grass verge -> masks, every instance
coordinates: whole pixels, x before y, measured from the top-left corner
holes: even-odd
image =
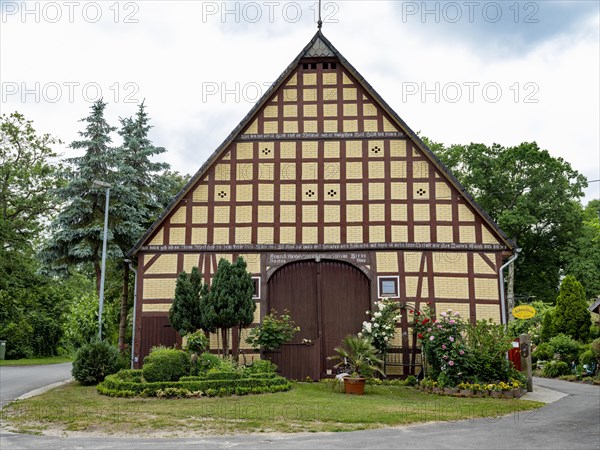
[[[169,437],[232,433],[349,431],[422,422],[456,420],[498,416],[540,407],[542,403],[512,399],[504,400],[485,398],[461,398],[437,396],[420,392],[408,387],[386,386],[368,386],[364,396],[351,396],[332,391],[331,386],[324,383],[295,383],[291,391],[273,394],[236,397],[188,399],[114,398],[99,395],[94,387],[85,387],[74,382],[33,398],[8,405],[1,413],[2,422],[10,428],[35,433],[42,429],[48,432],[80,431],[102,435],[144,436]]]
[[[32,358],[12,360],[0,360],[0,366],[14,366],[43,365],[64,363],[68,362],[72,362],[72,358],[63,356],[54,356],[56,357],[36,358]]]

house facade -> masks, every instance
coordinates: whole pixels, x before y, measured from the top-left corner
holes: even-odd
[[[307,45],[239,125],[205,163],[130,252],[137,259],[138,275],[134,354],[139,366],[153,345],[172,345],[181,341],[167,320],[178,274],[197,266],[209,284],[220,258],[244,258],[255,280],[256,324],[271,310],[288,310],[302,330],[278,352],[269,355],[288,377],[317,379],[333,372],[333,363],[327,360],[344,335],[357,333],[376,299],[390,297],[416,308],[429,301],[438,312],[451,309],[471,320],[490,318],[500,322],[499,268],[512,251],[512,244],[412,130],[396,114],[319,30]],[[387,368],[389,374],[402,376],[414,373],[420,359],[407,314],[401,316]],[[245,362],[261,356],[244,343],[245,330],[241,346]]]

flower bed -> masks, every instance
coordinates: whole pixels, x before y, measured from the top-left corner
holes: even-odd
[[[270,374],[245,374],[226,372],[209,374],[205,376],[195,377],[182,377],[179,381],[161,382],[145,382],[142,377],[141,371],[131,370],[122,370],[116,374],[107,376],[103,382],[98,385],[97,389],[100,394],[118,397],[130,397],[134,396],[153,397],[188,397],[241,395],[279,392],[291,389],[291,383],[285,378]]]
[[[520,398],[526,391],[523,384],[517,380],[513,380],[509,383],[504,382],[483,384],[475,383],[460,383],[456,388],[443,388],[439,386],[438,382],[428,379],[423,379],[418,387],[421,391],[433,393],[440,395],[448,395],[466,397],[482,397],[505,398]]]

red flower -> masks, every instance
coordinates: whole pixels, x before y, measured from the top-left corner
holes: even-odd
[[[421,313],[420,312],[416,312],[416,315],[420,315]]]
[[[427,323],[431,320],[428,318],[426,318],[420,323],[425,324]]]
[[[419,339],[422,339],[423,337],[422,333],[418,333],[418,335],[417,335]]]
[[[413,310],[409,310],[409,313],[413,313]]]

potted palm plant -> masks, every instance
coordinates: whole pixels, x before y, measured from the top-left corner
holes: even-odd
[[[328,358],[330,360],[337,360],[340,362],[334,367],[344,367],[349,371],[348,375],[344,377],[345,390],[346,394],[353,394],[360,395],[364,394],[365,381],[367,376],[371,376],[376,372],[383,374],[382,367],[383,362],[378,356],[378,352],[368,338],[360,337],[353,335],[348,335],[342,341],[341,346],[335,347],[334,350],[337,354]]]

